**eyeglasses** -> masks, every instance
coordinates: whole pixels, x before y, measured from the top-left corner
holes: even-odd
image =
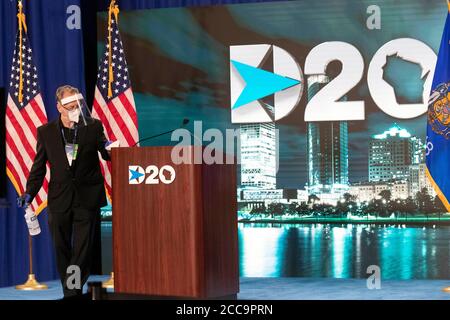
[[[60,103],[61,106],[68,111],[71,111],[77,108],[78,104],[77,106],[77,103],[71,103],[64,105],[63,105]]]

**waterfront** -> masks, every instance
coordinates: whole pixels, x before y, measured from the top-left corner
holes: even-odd
[[[366,269],[371,265],[380,265],[382,278],[402,280],[413,279],[450,279],[450,227],[437,224],[424,226],[414,225],[337,224],[294,224],[240,223],[238,228],[240,271],[241,277],[306,277],[367,278]],[[111,271],[111,222],[102,222],[103,268],[104,273]]]

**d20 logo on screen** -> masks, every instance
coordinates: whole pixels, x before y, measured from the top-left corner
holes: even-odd
[[[267,44],[258,44],[256,45],[246,45],[230,46],[230,83],[231,117],[232,123],[262,123],[273,122],[286,116],[292,112],[300,101],[303,91],[304,84],[303,75],[301,68],[293,57],[286,51],[276,46]],[[267,71],[262,69],[267,62],[273,63],[273,72]],[[263,101],[262,99],[273,95],[273,105]],[[271,56],[271,60],[267,61]]]

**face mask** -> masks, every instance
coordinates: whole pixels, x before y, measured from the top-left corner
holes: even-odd
[[[79,119],[80,112],[78,107],[77,109],[76,107],[76,109],[69,111],[68,110],[68,115],[69,121],[71,121],[77,123],[78,123]]]

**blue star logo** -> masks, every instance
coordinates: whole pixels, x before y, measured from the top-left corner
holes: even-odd
[[[129,179],[129,181],[131,181],[135,179],[138,181],[140,177],[144,176],[144,174],[139,172],[136,170],[129,169],[129,171],[131,175]]]

